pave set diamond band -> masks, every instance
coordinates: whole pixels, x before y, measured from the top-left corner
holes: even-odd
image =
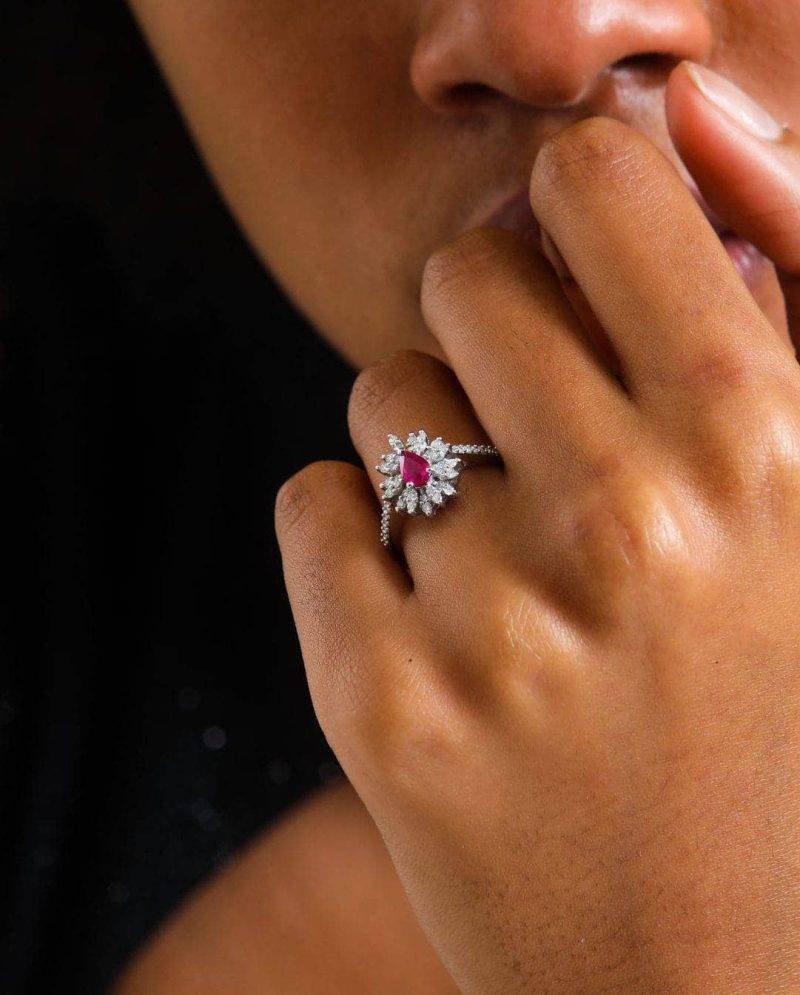
[[[429,440],[424,429],[408,434],[405,444],[397,435],[388,435],[389,451],[383,455],[375,468],[387,478],[381,484],[381,504],[380,541],[383,546],[390,546],[390,516],[392,510],[410,515],[434,516],[457,492],[457,485],[464,466],[463,456],[498,457],[499,453],[495,446],[482,444],[451,444],[439,437]]]

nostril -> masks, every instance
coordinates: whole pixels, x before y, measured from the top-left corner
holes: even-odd
[[[451,94],[455,99],[464,100],[469,100],[480,99],[487,95],[491,92],[489,87],[484,84],[472,82],[467,82],[454,85],[451,88]]]
[[[449,86],[446,95],[446,102],[454,109],[469,110],[496,97],[497,93],[489,86],[481,83],[473,82],[464,82]]]
[[[667,75],[680,60],[672,54],[657,52],[641,52],[632,54],[618,60],[611,66],[611,70],[623,69],[655,71]]]
[[[578,0],[552,0],[538,5],[534,0],[452,0],[419,5],[426,10],[411,52],[410,75],[413,90],[430,109],[443,113],[470,114],[508,102],[548,111],[573,109],[591,98],[596,83],[614,73],[636,85],[655,86],[682,59],[705,62],[713,40],[710,23],[697,0]],[[547,24],[535,12],[539,6],[548,8]]]

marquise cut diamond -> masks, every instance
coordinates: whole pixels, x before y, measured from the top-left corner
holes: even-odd
[[[436,463],[445,458],[450,448],[448,444],[443,441],[441,437],[436,437],[429,445],[424,454],[425,457],[431,464]]]
[[[441,479],[456,479],[459,473],[459,465],[461,461],[457,458],[451,458],[442,460],[434,464],[431,468],[434,475]]]
[[[399,474],[391,477],[380,485],[384,498],[389,499],[393,498],[399,494],[403,487],[403,482],[402,478]]]

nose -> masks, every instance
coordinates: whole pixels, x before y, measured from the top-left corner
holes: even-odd
[[[563,108],[577,105],[586,99],[601,76],[617,67],[651,61],[656,65],[688,59],[706,62],[712,43],[711,26],[698,0],[425,0],[411,66],[411,82],[422,101],[439,112],[462,112],[497,96],[528,105],[544,108]]]

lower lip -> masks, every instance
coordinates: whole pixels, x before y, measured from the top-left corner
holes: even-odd
[[[743,280],[750,290],[754,291],[763,273],[766,261],[762,253],[750,242],[734,234],[722,234],[720,238],[734,265]]]

